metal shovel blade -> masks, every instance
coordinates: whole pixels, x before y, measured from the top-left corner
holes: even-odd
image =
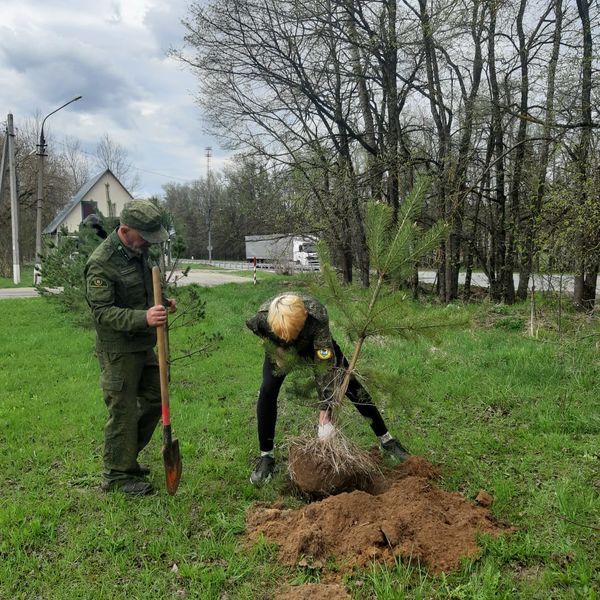
[[[165,469],[166,483],[166,488],[169,495],[175,495],[180,482],[182,471],[182,463],[181,459],[178,439],[172,439],[169,444],[165,444],[162,449],[163,459]]]

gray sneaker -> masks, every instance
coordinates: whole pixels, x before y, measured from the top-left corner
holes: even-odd
[[[259,458],[256,463],[255,468],[250,477],[250,482],[254,485],[261,485],[266,483],[271,479],[275,466],[275,461],[273,457],[266,455]]]
[[[383,450],[387,454],[392,458],[400,463],[406,461],[410,456],[409,452],[395,439],[393,438],[386,442],[381,444]]]

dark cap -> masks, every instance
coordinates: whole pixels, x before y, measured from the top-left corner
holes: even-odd
[[[152,202],[145,200],[134,200],[125,205],[120,216],[120,223],[134,229],[149,243],[158,243],[165,242],[168,238],[168,234],[161,222],[161,214],[158,208]]]

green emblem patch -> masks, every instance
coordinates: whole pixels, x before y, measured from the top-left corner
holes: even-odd
[[[95,277],[91,280],[90,285],[90,287],[95,288],[104,288],[108,287],[108,283],[103,279],[99,277]]]
[[[321,360],[329,360],[332,356],[333,354],[330,348],[322,348],[322,349],[318,349],[316,352],[316,357]]]

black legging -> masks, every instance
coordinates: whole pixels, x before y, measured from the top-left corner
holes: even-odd
[[[277,398],[286,375],[277,375],[273,372],[277,369],[273,364],[268,354],[265,354],[263,366],[263,377],[257,404],[257,419],[260,450],[264,452],[269,452],[273,450],[275,429],[277,417]],[[378,436],[385,435],[387,428],[379,411],[373,403],[369,393],[353,375],[350,380],[346,395],[352,402],[363,417],[367,418],[374,433]],[[348,362],[337,343],[333,339],[333,345],[336,365],[342,365],[347,368]]]

